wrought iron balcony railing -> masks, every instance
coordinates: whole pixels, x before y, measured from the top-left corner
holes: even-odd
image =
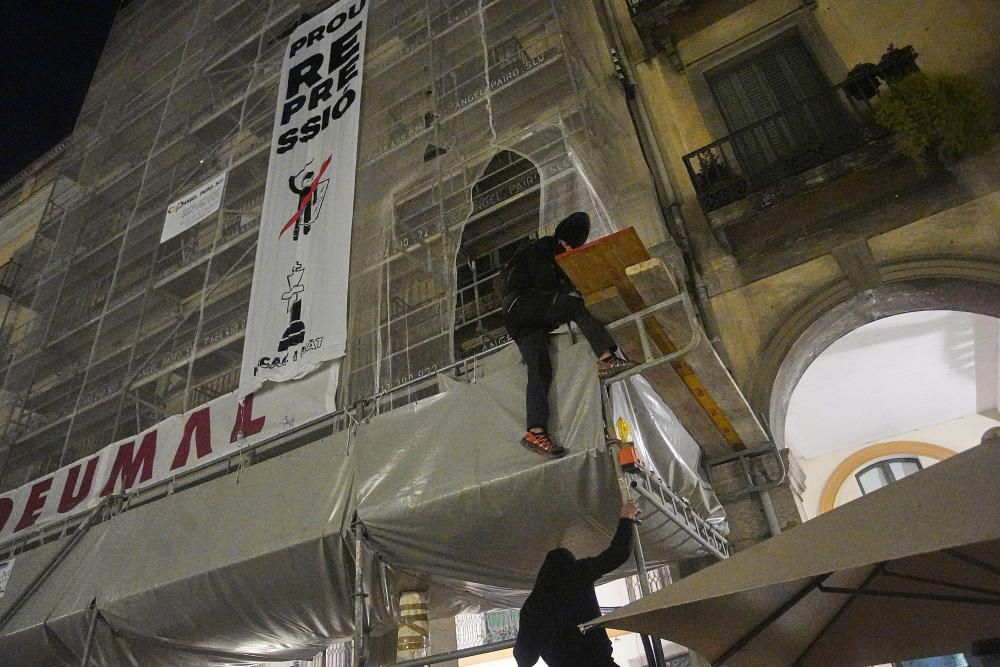
[[[708,213],[782,180],[828,162],[886,133],[869,119],[871,106],[868,102],[849,102],[841,85],[822,94],[810,97],[737,130],[725,137],[684,156],[683,160],[702,207]]]
[[[693,0],[627,0],[630,14],[636,22],[642,21],[649,22],[653,20],[665,22],[670,15],[690,8]]]

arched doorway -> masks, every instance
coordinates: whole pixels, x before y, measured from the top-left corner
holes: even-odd
[[[797,457],[808,479],[803,501],[808,517],[830,509],[830,480],[836,477],[840,503],[869,492],[867,477],[889,468],[881,463],[929,457],[928,451],[959,451],[978,444],[983,432],[1000,423],[998,384],[998,350],[1000,346],[1000,319],[987,315],[951,310],[919,310],[893,315],[859,326],[823,349],[804,369],[785,402],[782,441]],[[897,446],[900,442],[921,444],[910,448]]]
[[[472,210],[464,226],[455,261],[456,292],[453,347],[455,359],[462,359],[484,350],[502,340],[506,334],[501,315],[499,298],[492,283],[499,270],[526,239],[536,237],[539,229],[541,193],[539,171],[530,159],[511,151],[505,150],[497,153],[489,162],[471,190]]]
[[[780,448],[785,445],[785,423],[792,394],[806,370],[822,352],[839,339],[867,324],[896,315],[928,310],[948,310],[1000,318],[1000,301],[997,283],[948,277],[907,280],[883,284],[877,288],[856,294],[831,306],[824,304],[824,298],[813,298],[785,318],[785,325],[772,335],[770,341],[757,355],[756,372],[749,377],[745,389],[751,404],[765,414],[776,443]]]

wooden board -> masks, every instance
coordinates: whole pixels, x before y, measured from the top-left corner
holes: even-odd
[[[620,295],[633,313],[645,307],[641,298],[625,274],[626,268],[650,259],[650,255],[633,228],[628,228],[556,256],[557,262],[584,297],[612,287],[617,288]]]
[[[657,280],[664,280],[665,267],[659,262],[653,261],[633,228],[628,228],[556,256],[558,264],[589,303],[602,303],[615,293],[633,313],[676,295],[677,288],[672,279],[659,286]],[[659,373],[646,373],[647,379],[664,401],[670,406],[700,444],[711,454],[722,454],[727,449],[743,449],[745,445],[731,422],[685,358],[679,358],[668,363],[687,391],[678,390],[678,384]],[[644,317],[649,338],[661,354],[668,354],[679,349],[660,320],[664,315]],[[632,327],[625,327],[614,332],[622,349],[633,358],[641,358],[638,332]],[[714,429],[706,428],[705,415]]]

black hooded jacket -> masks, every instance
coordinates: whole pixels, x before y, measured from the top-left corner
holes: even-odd
[[[624,563],[630,555],[633,531],[633,521],[622,517],[609,547],[596,557],[577,559],[567,549],[555,549],[549,552],[537,576],[534,588],[521,609],[519,629],[513,653],[519,667],[530,667],[541,657],[549,667],[579,667],[613,665],[611,643],[604,629],[594,629],[583,635],[576,626],[601,615],[594,588],[595,582]]]
[[[537,290],[545,292],[574,292],[575,287],[555,261],[555,257],[565,251],[560,240],[575,248],[584,244],[589,236],[590,228],[589,216],[582,212],[576,212],[562,220],[557,226],[552,236],[544,236],[532,242],[517,252],[510,262],[506,271],[506,292],[511,293],[526,290]]]
[[[555,261],[555,257],[565,251],[554,236],[544,236],[532,242],[518,252],[511,261],[506,277],[506,293],[515,293],[524,290],[537,290],[547,292],[570,292],[575,289],[569,279]]]

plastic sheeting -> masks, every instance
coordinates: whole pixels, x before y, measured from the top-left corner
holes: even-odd
[[[371,0],[365,69],[351,266],[351,302],[341,405],[385,391],[379,409],[398,408],[345,433],[128,512],[91,530],[30,602],[1,630],[0,655],[4,662],[30,666],[79,663],[87,630],[87,607],[94,598],[101,615],[95,649],[101,665],[195,665],[305,657],[351,630],[352,558],[344,540],[356,508],[384,562],[368,561],[377,629],[391,620],[392,599],[401,579],[432,583],[432,612],[512,603],[511,589],[528,588],[545,551],[560,543],[584,555],[602,549],[614,528],[618,499],[612,463],[603,448],[598,391],[590,355],[582,345],[561,354],[552,398],[556,406],[555,434],[572,450],[562,461],[546,461],[519,447],[524,378],[513,349],[497,354],[482,378],[403,408],[399,407],[427,394],[392,389],[497,342],[496,296],[484,288],[463,301],[459,273],[467,268],[488,285],[486,255],[506,243],[551,230],[570,211],[590,212],[596,236],[634,225],[649,246],[664,239],[660,214],[593,4],[569,0]],[[5,609],[59,545],[59,541],[18,556],[1,609]],[[685,557],[694,547],[658,537],[655,521],[643,525],[650,561]],[[189,9],[193,35],[210,35],[213,2],[199,0]],[[263,71],[280,50],[261,48],[251,70]],[[195,41],[171,49],[210,59],[206,45]],[[149,0],[132,5],[136,15],[159,5]],[[175,116],[186,124],[191,118],[179,106]],[[180,102],[187,87],[175,85]]]
[[[95,599],[101,618],[92,656],[102,665],[209,665],[311,657],[332,641],[351,633],[352,560],[343,536],[349,529],[353,474],[344,454],[343,433],[276,458],[125,512],[91,529],[41,588],[4,628],[0,646],[3,663],[29,666],[79,665],[87,633],[87,606]],[[61,541],[18,555],[2,605],[5,610],[61,545]]]
[[[347,403],[395,386],[495,344],[505,333],[499,321],[499,305],[488,278],[505,257],[489,255],[528,236],[551,232],[560,219],[578,209],[591,214],[593,238],[633,225],[649,246],[663,241],[664,229],[653,188],[636,139],[594,4],[571,0],[375,0],[371,5],[353,237],[348,354],[344,377]]]
[[[725,534],[728,528],[724,510],[709,482],[702,478],[699,472],[702,450],[671,410],[643,376],[637,375],[610,386],[613,419],[624,418],[631,428],[633,441],[642,461],[648,470],[660,478],[676,494],[689,500],[697,513]],[[688,538],[679,531],[670,535],[670,550],[681,549]]]
[[[593,357],[584,344],[563,350],[557,362],[551,431],[571,452],[564,458],[551,462],[521,447],[525,374],[516,348],[508,347],[493,360],[504,368],[474,382],[447,381],[444,393],[385,415],[358,430],[358,515],[367,528],[372,546],[394,567],[444,578],[498,587],[529,589],[546,550],[561,545],[582,553],[602,549],[608,524],[614,525],[616,490],[614,472],[604,452],[598,386],[592,371]]]
[[[546,551],[560,545],[587,556],[605,548],[616,524],[619,499],[614,464],[604,446],[600,398],[592,354],[585,343],[569,346],[568,336],[556,336],[552,431],[571,453],[552,462],[520,447],[526,374],[515,347],[504,349],[462,380],[442,379],[442,392],[278,457],[125,512],[91,529],[40,589],[2,631],[0,655],[20,666],[78,664],[86,639],[89,603],[94,599],[100,615],[93,656],[103,665],[211,665],[310,657],[332,641],[352,634],[353,565],[350,522],[355,512],[365,526],[367,547],[380,558],[365,559],[373,630],[384,633],[392,628],[397,591],[421,586],[431,590],[432,616],[451,615],[462,609],[516,606],[530,587]],[[647,560],[675,560],[697,554],[697,544],[676,541],[674,526],[651,520],[641,526]],[[0,611],[10,605],[59,547],[60,541],[18,556]],[[673,471],[677,482],[697,491],[699,484],[683,478],[690,461]],[[694,493],[691,500],[700,511],[714,511],[699,504],[704,496]],[[659,445],[647,438],[643,446],[652,454]]]

